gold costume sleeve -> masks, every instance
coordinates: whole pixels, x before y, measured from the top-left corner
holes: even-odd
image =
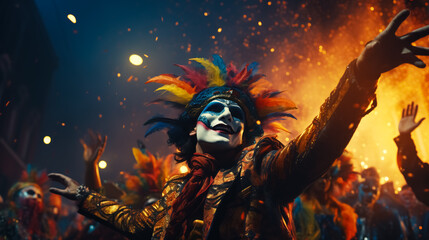
[[[377,80],[363,82],[356,79],[355,68],[355,60],[347,68],[344,74],[336,87],[320,108],[319,113],[305,131],[293,140],[286,146],[279,147],[280,143],[276,143],[274,139],[268,140],[264,140],[271,142],[270,146],[276,146],[270,149],[262,147],[263,142],[258,143],[255,158],[257,169],[260,169],[259,175],[261,179],[266,182],[273,194],[288,202],[292,201],[297,196],[311,183],[325,173],[332,164],[334,160],[340,156],[350,140],[362,118],[366,113],[368,107],[372,100],[375,100],[375,92]],[[265,153],[260,151],[265,148]],[[281,189],[287,189],[287,191],[281,191]],[[257,159],[259,154],[260,160]]]
[[[92,218],[122,233],[129,238],[150,239],[157,217],[159,217],[161,210],[160,203],[162,199],[151,205],[143,209],[133,209],[129,206],[123,205],[108,199],[100,194],[92,192],[79,206],[79,212],[85,216]]]

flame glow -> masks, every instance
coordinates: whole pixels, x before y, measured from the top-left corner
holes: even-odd
[[[366,43],[377,35],[379,31],[384,29],[393,16],[406,7],[396,2],[393,8],[384,8],[373,3],[366,5],[362,2],[362,7],[355,10],[353,15],[339,16],[337,21],[328,28],[314,24],[303,25],[303,29],[296,31],[299,41],[289,41],[288,37],[275,45],[276,54],[269,58],[263,65],[270,69],[262,69],[272,81],[274,89],[286,89],[289,96],[298,106],[298,110],[292,112],[299,120],[287,120],[285,123],[288,129],[293,130],[291,135],[280,135],[280,139],[298,136],[318,113],[319,107],[329,95],[336,85],[348,64],[359,55]],[[429,116],[429,81],[429,68],[419,69],[409,64],[405,64],[389,72],[382,74],[376,91],[378,103],[378,107],[371,113],[363,118],[347,149],[354,154],[355,170],[360,171],[374,165],[386,181],[391,180],[399,187],[406,182],[398,169],[396,162],[397,147],[392,139],[398,135],[397,126],[401,116],[402,108],[412,101],[419,104],[419,112],[416,119]],[[429,123],[424,123],[411,134],[416,143],[420,158],[426,162],[429,158],[426,146],[429,142]],[[411,16],[402,24],[397,33],[398,36],[423,26],[429,23],[418,18],[419,11],[412,11]],[[429,37],[417,41],[417,45],[428,47]],[[421,56],[422,60],[429,64],[429,59]]]

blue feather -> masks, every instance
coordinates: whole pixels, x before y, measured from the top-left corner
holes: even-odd
[[[217,66],[220,70],[221,75],[224,77],[225,77],[227,72],[225,63],[223,59],[218,55],[217,54],[213,54],[213,64]]]
[[[271,113],[267,115],[264,119],[274,120],[275,119],[282,119],[284,117],[289,117],[294,119],[298,119],[295,116],[289,113],[283,112],[274,112],[276,113]]]
[[[252,70],[252,75],[256,73],[257,73],[259,67],[259,63],[257,62],[252,62],[248,67],[247,71],[248,69],[248,71]]]
[[[155,132],[162,130],[166,128],[170,128],[174,127],[173,125],[166,123],[162,122],[158,122],[156,123],[151,127],[147,130],[144,136],[145,137],[146,137]]]

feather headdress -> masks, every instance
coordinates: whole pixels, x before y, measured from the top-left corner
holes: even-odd
[[[297,108],[291,100],[279,96],[281,92],[270,89],[263,82],[264,74],[257,74],[258,63],[254,62],[245,66],[241,71],[237,70],[236,66],[232,63],[226,66],[222,58],[217,55],[213,55],[213,61],[202,58],[191,58],[190,61],[194,62],[196,66],[190,66],[176,65],[186,73],[181,76],[177,76],[170,74],[163,74],[150,79],[145,83],[159,83],[164,85],[155,90],[164,92],[160,98],[154,101],[158,103],[162,101],[184,111],[178,119],[172,119],[161,116],[156,116],[148,120],[145,124],[155,124],[146,132],[146,136],[165,128],[169,129],[168,133],[169,137],[169,143],[178,146],[184,145],[183,134],[188,134],[195,126],[197,118],[201,112],[209,102],[215,99],[222,98],[232,100],[241,106],[246,115],[245,136],[248,143],[253,143],[256,137],[262,136],[264,130],[273,131],[286,130],[286,128],[277,121],[290,117],[296,118],[286,111]]]

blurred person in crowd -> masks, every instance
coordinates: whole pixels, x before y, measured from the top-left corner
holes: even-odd
[[[23,172],[20,180],[9,189],[7,199],[7,207],[0,212],[0,239],[38,239],[42,240],[47,239],[57,239],[59,236],[55,218],[52,214],[53,205],[61,209],[61,202],[54,203],[45,198],[46,184],[48,178],[46,172],[38,172],[29,166],[27,170]],[[58,198],[54,195],[53,198]]]
[[[351,161],[352,154],[345,150],[341,157],[336,160],[330,170],[309,187],[300,197],[295,200],[293,215],[297,232],[297,239],[301,239],[340,240],[344,239],[348,240],[353,238],[357,232],[356,225],[357,215],[352,207],[345,203],[340,202],[338,198],[344,196],[346,192],[350,191],[353,181],[357,179],[357,172],[353,172],[353,165]]]
[[[373,166],[362,171],[361,174],[362,179],[359,184],[358,201],[353,207],[358,215],[357,228],[357,234],[355,239],[359,240],[374,239],[383,240],[408,239],[407,232],[405,226],[398,215],[391,209],[384,206],[378,202],[380,194],[380,178],[378,172]]]
[[[412,230],[410,231],[414,234],[414,238],[420,240],[424,240],[429,239],[429,208],[417,200],[415,195],[410,186],[404,185],[398,195],[400,200],[407,210],[408,211]]]
[[[398,147],[397,158],[397,163],[400,171],[404,177],[407,183],[412,189],[417,199],[428,206],[429,206],[429,164],[423,161],[418,157],[416,147],[412,138],[411,137],[411,133],[422,123],[425,118],[422,118],[416,122],[416,117],[418,110],[418,105],[412,102],[406,106],[408,107],[402,110],[402,117],[398,125],[399,136],[394,139],[394,140]]]

